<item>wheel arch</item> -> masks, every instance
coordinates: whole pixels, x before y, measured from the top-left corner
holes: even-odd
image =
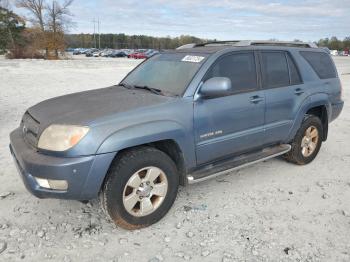
[[[324,105],[319,105],[321,106],[316,106],[309,109],[308,110],[306,113],[308,115],[312,115],[317,117],[321,120],[323,129],[322,136],[322,141],[326,141],[328,136],[328,114],[327,107]]]
[[[301,125],[306,115],[309,114],[314,115],[320,118],[322,122],[324,134],[321,140],[326,141],[328,134],[328,129],[329,117],[331,114],[331,106],[329,100],[328,95],[324,93],[319,93],[310,96],[306,99],[299,109],[297,113],[292,127],[288,136],[287,142],[292,141],[294,137]]]
[[[105,175],[102,183],[100,186],[100,192],[108,178],[108,171],[114,163],[118,161],[123,155],[129,151],[139,149],[143,147],[152,147],[157,149],[161,151],[171,158],[174,162],[178,170],[179,177],[181,185],[185,185],[185,180],[187,172],[185,161],[185,157],[183,152],[178,142],[172,139],[163,139],[142,144],[134,145],[125,147],[120,149],[115,153],[114,157],[109,166]]]

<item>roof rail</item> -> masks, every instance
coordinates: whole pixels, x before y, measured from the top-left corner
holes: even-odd
[[[309,42],[289,41],[276,41],[270,40],[266,41],[252,40],[249,40],[245,41],[240,41],[237,45],[237,46],[256,45],[254,46],[260,45],[260,46],[264,45],[269,46],[281,46],[296,47],[313,48],[317,48],[317,46],[315,43]]]
[[[181,46],[177,48],[176,49],[176,50],[183,49],[192,48],[196,47],[197,44],[193,43],[189,43],[191,44],[186,44]]]
[[[229,40],[227,41],[216,41],[208,42],[197,44],[194,43],[181,46],[176,49],[180,49],[193,48],[199,47],[210,46],[243,46],[282,46],[293,47],[314,48],[318,48],[318,47],[315,43],[309,42],[287,41],[259,40]]]

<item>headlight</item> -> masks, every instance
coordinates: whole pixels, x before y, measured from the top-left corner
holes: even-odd
[[[38,147],[42,149],[54,151],[64,151],[69,149],[73,147],[88,133],[89,129],[90,128],[82,126],[66,125],[59,125],[53,124],[55,125],[51,125],[44,130],[39,139]]]

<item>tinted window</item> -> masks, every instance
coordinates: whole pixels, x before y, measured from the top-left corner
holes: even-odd
[[[261,56],[263,61],[261,61],[262,65],[263,77],[263,84],[265,88],[273,88],[286,86],[290,85],[289,73],[286,56],[284,52],[262,52]]]
[[[292,86],[293,85],[301,84],[302,82],[299,72],[294,61],[290,55],[288,54],[287,53],[287,58],[289,66],[291,82]]]
[[[336,72],[333,64],[328,54],[320,52],[300,51],[301,54],[306,60],[321,79],[335,78],[336,76]]]
[[[231,79],[232,85],[234,92],[239,92],[253,90],[257,88],[257,80],[255,60],[253,53],[237,53],[239,54],[228,55],[223,57],[215,64],[209,70],[204,80],[214,77],[226,77]]]

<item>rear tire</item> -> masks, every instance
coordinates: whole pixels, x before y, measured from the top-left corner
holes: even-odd
[[[317,155],[321,147],[323,134],[322,122],[318,117],[311,115],[306,115],[306,116],[301,125],[291,144],[292,147],[290,151],[285,155],[285,159],[290,162],[300,165],[304,165],[309,163],[313,161]]]
[[[177,193],[179,182],[177,167],[168,155],[161,151],[151,147],[141,147],[123,153],[112,165],[107,175],[107,180],[104,185],[101,195],[100,201],[109,216],[117,225],[126,229],[136,229],[146,227],[157,222],[164,217],[174,203]]]

